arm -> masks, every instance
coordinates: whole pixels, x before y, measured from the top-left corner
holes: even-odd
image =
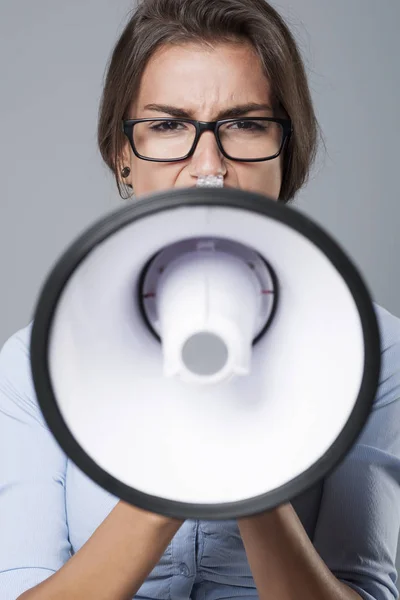
[[[11,337],[0,351],[0,550],[0,596],[2,600],[15,600],[19,594],[42,581],[58,570],[70,557],[71,549],[68,537],[64,494],[66,458],[45,425],[35,399],[30,373],[28,348],[30,328],[26,328]]]
[[[314,548],[303,527],[292,505],[288,503],[268,512],[238,520],[238,525],[258,592],[260,600],[270,600],[274,599],[285,600],[338,600],[360,600],[360,595],[337,579],[322,560]]]
[[[315,548],[337,578],[358,592],[363,600],[398,600],[399,594],[395,584],[397,579],[396,558],[400,526],[400,392],[399,398],[388,404],[383,404],[375,408],[358,441],[346,458],[326,480],[314,540]]]
[[[379,388],[373,410],[359,438],[345,458],[326,479],[315,534],[313,547],[290,503],[275,510],[238,522],[260,598],[298,599],[345,600],[398,600],[399,593],[396,587],[397,573],[395,564],[400,525],[400,321],[378,306],[382,337],[382,368]],[[280,591],[274,595],[272,589]]]
[[[1,600],[15,600],[21,598],[30,600],[93,599],[130,599],[156,563],[181,523],[140,510],[120,502],[98,528],[82,548],[71,558],[65,507],[65,480],[66,458],[45,423],[38,407],[31,379],[28,348],[30,329],[28,328],[11,337],[0,352],[0,588]]]
[[[373,409],[365,426],[354,446],[342,462],[325,481],[324,490],[314,538],[315,547],[321,557],[338,579],[358,592],[363,600],[396,600],[400,597],[396,585],[397,576],[396,557],[400,526],[400,321],[382,308],[377,314],[381,320],[382,344],[382,366],[379,386]]]
[[[166,547],[181,525],[181,521],[166,518],[142,510],[120,501],[81,549],[56,573],[33,589],[19,596],[19,600],[92,600],[131,600],[161,557]]]

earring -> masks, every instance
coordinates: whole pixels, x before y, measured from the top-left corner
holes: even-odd
[[[131,171],[129,167],[126,166],[121,170],[121,174],[122,178],[127,178],[130,174]]]

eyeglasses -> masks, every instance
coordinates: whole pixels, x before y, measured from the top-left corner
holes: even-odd
[[[202,132],[209,131],[214,132],[217,144],[221,152],[226,158],[237,161],[254,162],[271,160],[279,156],[285,144],[292,132],[291,120],[265,117],[260,118],[244,117],[239,119],[230,119],[208,122],[187,119],[167,118],[160,118],[132,119],[123,121],[123,132],[127,137],[134,153],[140,159],[158,162],[173,162],[187,159],[193,155]]]

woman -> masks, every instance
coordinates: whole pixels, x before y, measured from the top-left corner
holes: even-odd
[[[397,597],[395,560],[400,519],[400,437],[397,424],[400,420],[400,320],[376,305],[382,336],[382,376],[372,415],[352,450],[328,478],[292,501],[270,512],[237,521],[181,521],[149,513],[123,503],[90,481],[63,454],[45,424],[36,401],[29,370],[29,327],[9,338],[0,355],[0,438],[2,446],[0,469],[0,600],[93,599],[181,599],[261,598],[267,600],[391,600]],[[315,155],[318,129],[301,58],[289,30],[274,9],[263,0],[144,0],[131,18],[113,52],[106,79],[99,120],[99,145],[103,158],[114,173],[121,195],[135,197],[163,189],[194,186],[203,175],[223,176],[225,185],[262,193],[286,204],[305,182]],[[263,131],[269,141],[261,150],[247,143],[247,159],[263,158],[257,162],[240,161],[243,139],[253,131]],[[220,147],[213,129],[204,131],[193,149],[195,127],[185,119],[213,122],[230,118],[218,128]],[[180,131],[180,144],[174,147],[175,132]],[[281,120],[289,121],[289,128],[283,129]]]

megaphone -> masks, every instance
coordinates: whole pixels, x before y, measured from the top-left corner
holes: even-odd
[[[35,310],[30,349],[32,374],[39,405],[48,425],[64,452],[90,479],[122,500],[150,511],[179,518],[226,519],[242,517],[268,510],[294,498],[326,476],[346,456],[367,421],[378,386],[380,370],[380,333],[370,293],[356,267],[327,232],[299,211],[256,193],[232,189],[189,189],[157,192],[104,217],[77,238],[55,264],[43,286]]]

